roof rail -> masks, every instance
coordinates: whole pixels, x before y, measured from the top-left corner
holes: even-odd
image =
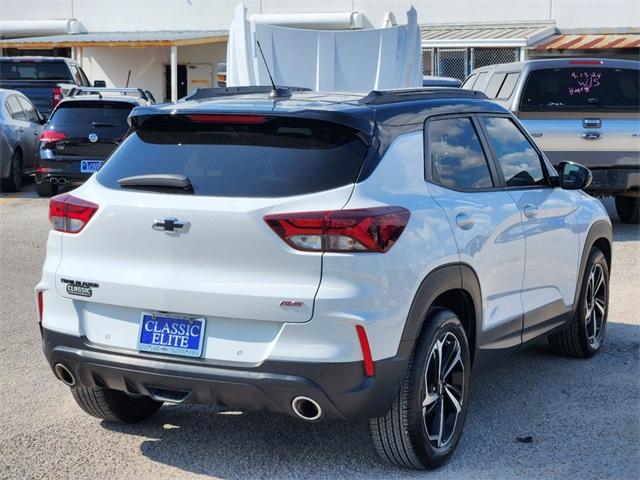
[[[182,98],[181,100],[196,100],[216,97],[231,96],[236,95],[270,93],[274,88],[270,85],[268,86],[247,86],[227,87],[205,88],[199,88],[192,93]],[[294,92],[310,91],[310,88],[302,87],[277,86],[281,88]]]
[[[148,90],[144,90],[140,88],[114,88],[92,87],[72,87],[66,95],[66,97],[75,97],[88,94],[96,94],[102,97],[102,94],[109,93],[118,93],[126,96],[130,94],[134,94],[143,100],[155,103],[155,100],[152,94]]]
[[[373,90],[366,96],[359,100],[359,103],[369,105],[379,105],[404,101],[423,100],[446,98],[467,98],[486,99],[488,98],[483,92],[458,88],[440,87],[428,87],[424,88],[414,88],[391,90]]]

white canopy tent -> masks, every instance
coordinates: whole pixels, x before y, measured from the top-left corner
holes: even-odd
[[[360,14],[351,12],[345,13],[293,15],[288,23],[285,15],[278,15],[277,25],[270,24],[268,16],[247,17],[247,9],[242,5],[237,5],[230,31],[227,53],[227,86],[268,85],[269,80],[266,68],[257,48],[256,41],[260,42],[268,65],[276,84],[310,88],[314,90],[363,92],[378,89],[421,87],[422,76],[420,32],[415,9],[411,8],[407,13],[407,24],[394,26],[389,21],[384,28],[363,29]],[[314,28],[294,28],[284,25],[309,26]]]

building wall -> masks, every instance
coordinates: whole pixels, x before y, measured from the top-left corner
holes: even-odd
[[[250,14],[271,13],[358,11],[365,14],[370,25],[377,26],[381,25],[385,12],[391,10],[399,22],[404,21],[404,13],[412,4],[417,10],[420,23],[500,22],[555,20],[561,29],[574,28],[590,29],[597,28],[620,28],[640,26],[640,2],[634,0],[400,0],[243,0]],[[234,8],[241,0],[0,0],[0,16],[1,20],[48,19],[77,18],[88,31],[187,30],[227,29],[233,16]]]
[[[150,90],[158,101],[163,101],[165,97],[165,65],[170,63],[170,47],[148,47],[144,48],[82,48],[82,57],[78,59],[92,82],[96,80],[105,80],[108,87],[125,87],[128,71],[131,70],[130,87],[137,87]],[[211,64],[214,69],[217,63],[226,61],[226,44],[218,44],[178,47],[178,64]]]

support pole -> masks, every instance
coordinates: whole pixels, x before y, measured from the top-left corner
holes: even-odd
[[[177,45],[172,45],[170,54],[171,86],[171,102],[176,102],[178,99],[178,89],[177,54]]]

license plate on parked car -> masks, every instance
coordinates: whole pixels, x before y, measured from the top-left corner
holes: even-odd
[[[94,173],[98,171],[104,163],[104,161],[96,160],[82,160],[81,162],[80,169],[82,173]]]
[[[142,351],[193,357],[201,356],[205,325],[205,318],[191,318],[171,315],[144,313],[141,320],[138,349]]]

